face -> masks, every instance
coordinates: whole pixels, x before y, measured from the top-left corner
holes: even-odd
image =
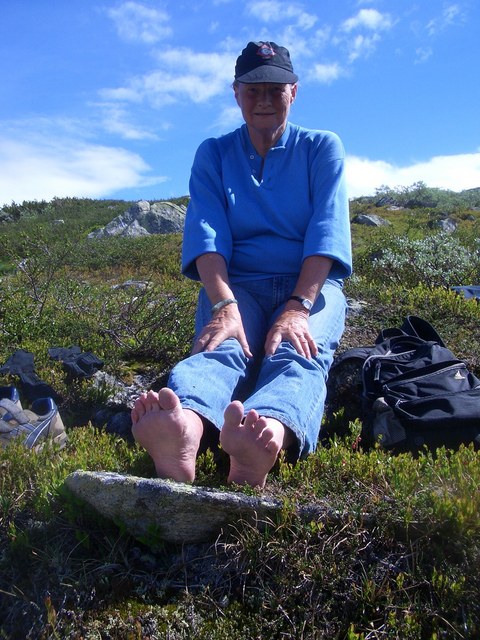
[[[291,106],[296,96],[297,85],[272,83],[238,83],[234,86],[235,96],[245,121],[250,130],[261,133],[283,131],[285,127]]]

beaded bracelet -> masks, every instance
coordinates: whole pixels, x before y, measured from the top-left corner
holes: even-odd
[[[217,311],[224,307],[225,306],[231,304],[238,304],[237,300],[233,298],[229,298],[222,300],[212,306],[211,311],[212,315]]]

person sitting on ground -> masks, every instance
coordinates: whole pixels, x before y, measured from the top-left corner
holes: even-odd
[[[133,436],[153,459],[158,477],[183,482],[194,481],[197,455],[201,445],[213,432],[230,459],[229,482],[262,488],[282,449],[291,460],[304,457],[316,448],[324,408],[327,374],[345,324],[346,302],[342,289],[344,278],[351,274],[351,249],[348,204],[345,185],[343,145],[337,135],[329,131],[305,129],[289,122],[288,118],[299,89],[288,50],[272,42],[249,42],[236,61],[233,92],[246,124],[228,134],[203,141],[196,152],[190,178],[190,200],[186,215],[181,266],[185,276],[201,282],[195,325],[196,335],[191,355],[173,368],[166,388],[141,394],[132,410]]]

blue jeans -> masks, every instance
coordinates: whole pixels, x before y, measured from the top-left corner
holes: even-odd
[[[277,276],[272,278],[235,284],[231,287],[237,300],[248,342],[254,357],[247,360],[238,341],[233,338],[227,339],[214,351],[195,354],[176,365],[170,375],[168,386],[177,394],[183,407],[194,411],[220,430],[223,424],[223,414],[226,407],[233,399],[242,400],[246,412],[253,408],[262,416],[275,418],[292,431],[297,439],[296,457],[302,457],[315,450],[323,415],[326,392],[326,380],[336,347],[343,332],[347,305],[341,286],[337,281],[326,280],[309,316],[309,329],[318,347],[318,355],[310,360],[298,354],[290,342],[283,341],[272,356],[265,357],[263,348],[267,332],[282,310],[296,283],[297,277]],[[195,325],[197,335],[211,318],[211,304],[205,292],[200,289]]]

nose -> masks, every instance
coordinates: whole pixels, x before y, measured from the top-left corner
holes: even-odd
[[[260,88],[258,94],[258,100],[259,104],[269,104],[271,101],[271,92],[266,88]]]

